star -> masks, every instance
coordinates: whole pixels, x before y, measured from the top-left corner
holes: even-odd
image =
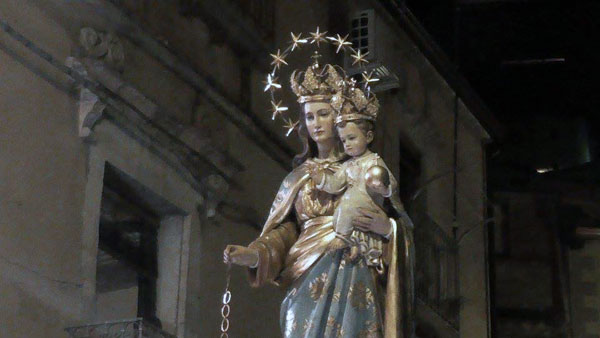
[[[368,52],[364,54],[361,54],[361,50],[360,49],[355,53],[357,54],[352,54],[351,56],[354,60],[352,64],[353,65],[354,65],[358,62],[360,67],[361,65],[361,63],[369,63],[367,62],[369,61],[364,58],[370,53]]]
[[[312,35],[312,39],[310,43],[312,44],[316,42],[318,47],[320,47],[320,42],[326,42],[325,37],[325,35],[327,32],[320,33],[319,31],[319,27],[318,26],[316,32],[313,33],[309,33]]]
[[[280,49],[278,49],[277,52],[277,54],[270,54],[271,57],[273,57],[273,61],[270,64],[275,66],[275,69],[278,69],[282,63],[286,65],[288,65],[288,64],[285,60],[286,54],[281,55]]]
[[[364,80],[366,85],[368,86],[370,83],[379,81],[381,79],[377,78],[373,78],[372,76],[373,72],[372,72],[368,74],[367,75],[366,71],[362,73],[362,76]]]
[[[292,43],[291,51],[294,51],[295,48],[300,48],[300,44],[306,43],[309,41],[306,39],[301,39],[301,33],[300,33],[296,36],[292,31],[291,34],[290,32],[292,39],[291,43]]]
[[[273,77],[272,74],[268,74],[267,80],[265,83],[266,85],[264,89],[265,93],[268,90],[272,88],[276,88],[279,89],[281,88],[281,85],[277,83],[276,84],[277,78],[278,77]]]
[[[336,53],[337,55],[341,49],[345,50],[345,46],[350,45],[352,45],[352,43],[347,41],[348,35],[342,38],[339,34],[337,34],[337,38],[333,37],[327,37],[327,39],[331,40],[337,46]]]
[[[285,128],[289,130],[286,133],[286,137],[288,137],[291,133],[297,126],[299,122],[299,121],[294,122],[289,118],[283,121],[285,121],[284,129]]]
[[[278,114],[281,114],[281,112],[289,110],[288,109],[288,107],[286,107],[280,106],[282,102],[280,101],[276,105],[274,101],[271,101],[273,111],[272,120],[274,120]]]

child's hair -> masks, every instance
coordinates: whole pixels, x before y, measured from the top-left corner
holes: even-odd
[[[372,121],[364,119],[358,119],[356,120],[344,121],[336,125],[336,130],[337,132],[337,128],[344,128],[347,124],[348,123],[355,123],[360,130],[366,135],[368,131],[374,132],[374,125]]]

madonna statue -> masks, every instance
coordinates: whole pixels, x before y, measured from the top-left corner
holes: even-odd
[[[391,191],[381,207],[359,208],[351,222],[353,226],[383,238],[382,266],[375,267],[368,264],[363,257],[350,257],[350,247],[337,248],[330,245],[336,237],[333,216],[342,196],[330,194],[318,189],[318,183],[311,178],[311,170],[321,170],[334,175],[347,159],[335,129],[336,111],[332,106],[332,97],[356,101],[349,105],[337,103],[360,114],[360,101],[335,94],[356,83],[348,79],[340,67],[329,65],[321,66],[316,59],[304,72],[292,72],[291,86],[301,106],[299,122],[290,126],[297,131],[304,150],[294,158],[294,168],[282,182],[260,236],[247,246],[228,245],[223,253],[225,262],[247,267],[251,286],[258,287],[266,283],[274,283],[288,290],[281,306],[280,323],[283,337],[366,337],[407,338],[413,336],[414,290],[413,282],[414,256],[412,225],[400,202],[396,181],[391,177]],[[370,103],[375,97],[366,90],[356,88]]]

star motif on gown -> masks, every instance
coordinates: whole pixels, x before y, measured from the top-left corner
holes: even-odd
[[[323,272],[322,274],[309,283],[310,295],[310,296],[315,302],[322,298],[326,293],[325,285],[326,285],[327,280],[328,276],[327,273]]]

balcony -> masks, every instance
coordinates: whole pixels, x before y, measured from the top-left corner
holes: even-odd
[[[65,330],[71,338],[177,338],[174,335],[167,333],[143,320],[142,318],[137,318],[125,320],[112,321],[94,324],[90,324],[66,328]]]

